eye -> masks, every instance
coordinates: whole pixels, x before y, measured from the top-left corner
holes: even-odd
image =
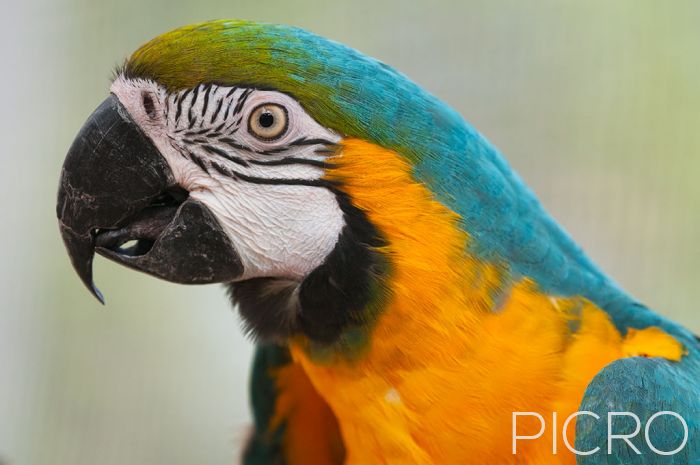
[[[280,137],[287,131],[288,125],[288,118],[287,111],[283,106],[272,103],[266,103],[258,106],[251,112],[248,123],[248,129],[251,134],[262,141],[271,141]]]

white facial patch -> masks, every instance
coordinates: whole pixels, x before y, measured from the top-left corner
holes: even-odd
[[[151,139],[167,161],[179,185],[188,191],[191,198],[205,205],[215,216],[230,238],[244,265],[243,279],[262,277],[279,277],[301,279],[324,262],[335,246],[344,224],[343,213],[334,194],[323,179],[326,165],[341,137],[320,125],[290,96],[279,92],[212,85],[203,85],[173,94],[154,82],[118,76],[111,88],[131,117]],[[254,133],[255,128],[280,128],[278,137],[269,138],[270,131]]]

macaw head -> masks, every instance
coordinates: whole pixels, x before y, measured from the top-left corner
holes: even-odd
[[[386,277],[411,260],[416,270],[427,269],[446,249],[464,250],[467,230],[477,248],[507,263],[531,263],[542,250],[530,245],[546,238],[530,225],[549,225],[521,212],[538,211],[536,203],[497,154],[458,114],[386,65],[339,44],[295,28],[238,21],[215,21],[178,29],[154,39],[136,51],[116,74],[110,94],[88,119],[69,150],[60,179],[57,210],[61,233],[75,269],[85,284],[101,299],[91,274],[94,251],[118,263],[178,283],[230,283],[232,295],[251,330],[263,338],[283,339],[299,333],[321,343],[333,341],[345,330],[370,319],[366,309],[387,291]],[[500,230],[520,221],[512,237]]]

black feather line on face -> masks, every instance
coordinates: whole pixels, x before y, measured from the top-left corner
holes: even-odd
[[[221,109],[223,102],[223,98],[219,99],[217,105],[213,114],[210,119],[210,124],[213,124]]]
[[[200,85],[193,87],[192,98],[190,104],[190,108],[194,107],[194,106],[196,103],[201,85]]]
[[[190,159],[201,169],[207,174],[209,174],[209,170],[204,161],[193,153],[189,153]]]
[[[203,145],[202,147],[207,151],[212,154],[217,155],[225,159],[244,167],[249,166],[248,162],[241,158],[229,154],[222,149],[209,145]]]
[[[205,88],[204,96],[204,100],[201,112],[201,120],[203,124],[204,118],[204,117],[208,108],[209,99],[212,86],[211,84],[207,84]]]
[[[233,139],[232,139],[225,137],[224,138],[220,138],[219,141],[230,146],[231,147],[238,150],[246,151],[250,151],[252,152],[253,150],[237,142]]]
[[[177,125],[179,121],[181,115],[182,109],[182,101],[184,100],[184,96],[178,101],[177,102],[177,108],[175,118],[175,124]]]
[[[228,120],[229,111],[230,111],[233,101],[233,99],[230,99],[227,104],[223,119],[226,121]],[[228,99],[228,96],[227,97]]]
[[[291,146],[296,146],[319,145],[335,145],[335,143],[331,141],[324,139],[317,138],[311,139],[300,138],[293,141],[288,144]]]
[[[187,131],[182,134],[184,138],[185,137],[191,137],[201,135],[207,132],[209,130],[207,129],[202,129],[204,130],[194,131]]]
[[[290,185],[316,187],[321,187],[330,189],[334,189],[337,183],[333,181],[322,179],[283,178],[267,178],[248,175],[229,169],[224,168],[228,176],[234,179],[247,182],[254,184],[269,185]]]
[[[345,225],[333,250],[322,264],[300,282],[284,279],[260,278],[229,284],[229,293],[233,303],[237,305],[249,332],[259,339],[271,341],[284,341],[300,333],[316,344],[329,345],[337,341],[344,331],[367,324],[372,316],[368,307],[373,297],[373,290],[386,271],[385,258],[376,250],[387,243],[362,211],[355,207],[346,194],[329,186],[334,193],[344,214]]]
[[[318,149],[313,152],[320,155],[332,155],[336,153],[337,147],[335,143],[316,138],[314,144],[303,144],[296,141],[284,146],[273,149],[265,150],[256,150],[250,147],[248,147],[228,137],[222,137],[217,140],[239,151],[245,151],[265,155],[272,155],[284,152],[290,150],[293,146],[304,145],[321,145],[326,148]],[[261,162],[260,164],[274,164],[274,162],[269,163]]]
[[[264,155],[273,155],[279,153],[284,152],[290,149],[290,146],[281,146],[283,147],[272,148],[274,149],[260,150],[255,152]]]
[[[236,115],[242,110],[243,106],[250,95],[253,93],[254,89],[250,88],[248,88],[240,95],[237,103],[234,109],[232,116]]]
[[[320,168],[325,169],[329,169],[336,166],[331,163],[326,162],[318,160],[300,158],[296,157],[285,157],[285,158],[274,160],[250,160],[249,163],[262,166],[280,166],[298,164],[311,166]]]

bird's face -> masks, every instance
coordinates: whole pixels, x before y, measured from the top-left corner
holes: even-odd
[[[98,107],[78,135],[66,158],[59,188],[58,214],[61,231],[77,272],[97,297],[102,298],[92,281],[92,260],[94,251],[118,263],[178,283],[232,282],[233,294],[252,330],[262,337],[287,337],[297,331],[304,297],[302,284],[313,274],[322,289],[331,280],[341,293],[343,278],[335,278],[322,268],[334,255],[343,255],[352,273],[354,259],[366,263],[367,248],[380,242],[368,222],[359,228],[364,231],[370,226],[370,237],[363,237],[348,224],[348,216],[363,217],[360,211],[351,207],[327,175],[338,152],[339,135],[315,121],[294,98],[282,92],[205,83],[171,93],[155,81],[117,76],[111,87],[111,95]],[[326,327],[316,332],[321,340],[332,336],[333,331]],[[357,242],[350,245],[343,231]],[[267,312],[256,308],[262,304],[268,307]]]
[[[293,98],[279,92],[257,90],[247,87],[220,86],[208,83],[172,93],[152,81],[126,79],[122,77],[113,82],[111,91],[138,128],[153,144],[165,162],[173,183],[187,193],[188,199],[209,211],[222,233],[230,242],[230,252],[241,265],[235,276],[212,277],[214,281],[224,278],[238,281],[256,278],[284,278],[299,281],[321,264],[335,246],[344,222],[336,197],[323,179],[339,135],[315,122]],[[95,237],[99,252],[124,263],[138,263],[138,256],[148,256],[157,237],[140,237],[140,230],[127,222],[124,229],[102,231]],[[123,248],[124,242],[137,240],[131,248]]]

